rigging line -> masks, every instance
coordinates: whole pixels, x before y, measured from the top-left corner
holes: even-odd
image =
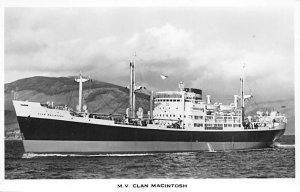
[[[102,106],[99,106],[95,108],[94,111],[95,112],[96,112],[102,108]],[[99,95],[102,97],[104,96]],[[101,100],[102,100],[102,99],[101,98]]]
[[[249,90],[251,94],[252,96],[253,91],[249,83],[247,86],[248,91]]]
[[[141,86],[144,86],[144,82],[143,79],[144,73],[145,75],[143,68],[144,70],[144,65],[143,60],[141,59],[137,56],[136,55],[137,60],[139,60],[143,62],[139,63],[142,64],[139,66],[142,66],[136,69],[138,69],[137,72],[138,70],[141,74],[139,77],[141,81]]]
[[[73,96],[74,87],[75,81],[73,81],[72,86],[70,97],[69,97],[67,105],[70,106],[71,101]]]
[[[168,72],[167,74],[166,71],[164,71],[160,69],[161,70],[157,71],[160,75],[165,75],[169,76]],[[139,57],[137,58],[143,62],[140,63],[144,66],[143,69],[147,69],[146,68],[145,63],[147,63],[147,62]],[[167,82],[169,81],[164,81],[161,83],[165,86],[163,87],[169,87],[167,85],[169,84]],[[144,75],[144,71],[146,70],[143,70],[143,76],[147,77]],[[148,81],[147,80],[146,78],[146,81],[147,82],[150,82]],[[169,78],[171,77],[167,77]]]
[[[119,99],[119,98],[123,93],[121,90],[120,94],[116,95],[118,96],[116,97],[109,102],[104,102],[104,104],[100,106],[96,109],[96,111],[101,110],[99,109],[103,108],[107,106],[112,107],[110,103],[113,101],[115,101]]]
[[[258,109],[259,107],[259,105],[252,99],[251,101],[255,104]]]
[[[123,107],[124,103],[119,104],[115,109],[113,109],[111,113],[108,114],[113,115],[116,111],[122,107]]]
[[[259,105],[254,101],[256,100],[252,99],[250,100],[257,106],[255,107],[259,107]],[[252,94],[253,92],[250,86],[248,86],[249,89]]]
[[[88,82],[89,86],[88,84],[88,90],[86,94],[83,94],[83,100],[85,100],[87,98],[91,91],[91,79],[89,79]],[[86,85],[83,84],[83,92],[85,88],[84,87]]]
[[[138,58],[136,59],[141,61],[141,67],[139,68],[143,69],[141,71],[142,75],[141,79],[142,83],[143,86],[144,82],[150,82],[146,75],[144,74],[148,74],[145,72],[148,72],[146,65],[147,62],[143,59],[140,57],[136,57]]]
[[[116,111],[122,106],[129,103],[125,102],[121,102],[121,104],[120,104],[114,109],[112,113],[109,114],[112,114]],[[114,101],[118,100],[122,101],[124,100],[120,99],[120,95],[124,93],[121,92],[114,100]],[[127,101],[127,98],[126,99]]]
[[[109,113],[112,114],[116,112],[116,111],[125,105],[129,104],[127,102],[123,102],[117,106],[112,112],[113,113]],[[136,96],[136,103],[138,107],[138,105],[143,108],[144,107],[140,102],[138,99],[138,96]],[[119,99],[119,97],[115,98],[118,99]]]
[[[115,108],[111,114],[113,114],[119,109],[123,107],[123,106],[129,104],[127,102],[123,102],[116,108]]]
[[[114,62],[118,64],[120,64],[120,62],[124,62],[128,63],[126,62],[130,63],[128,62],[133,58],[131,57],[125,56],[127,57],[122,57],[121,59],[117,59],[112,62]],[[95,74],[102,71],[102,68],[98,68],[94,70],[90,73],[91,76],[95,76],[93,75]]]
[[[137,99],[136,98],[136,102],[137,106],[136,104],[137,107],[139,105],[142,109],[143,106],[139,100]]]

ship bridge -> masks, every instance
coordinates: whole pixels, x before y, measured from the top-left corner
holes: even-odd
[[[182,128],[186,120],[187,122],[188,117],[195,113],[201,113],[201,116],[204,111],[204,103],[202,100],[202,90],[193,88],[181,88],[180,91],[171,91],[157,92],[155,96],[154,103],[154,109],[153,113],[155,121],[157,124],[166,126],[171,125],[169,126],[176,124],[181,126]],[[200,120],[200,115],[199,118]]]
[[[184,88],[183,90],[179,91],[169,91],[157,92],[155,98],[156,98],[155,101],[166,102],[171,102],[173,101],[176,102],[172,99],[175,99],[178,103],[177,99],[181,99],[182,98],[186,100],[193,100],[202,101],[202,91],[201,89],[189,88]],[[171,99],[173,100],[170,100]]]
[[[188,102],[193,102],[198,103],[202,101],[202,90],[193,88],[184,88],[185,96],[185,101]]]
[[[184,109],[184,104],[185,92],[183,91],[166,91],[162,92],[157,92],[154,101],[154,109],[153,111],[154,119],[156,119],[159,124],[165,125],[169,125],[176,122],[177,121],[182,117],[182,112]]]

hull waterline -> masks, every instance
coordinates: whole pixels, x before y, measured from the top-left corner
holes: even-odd
[[[150,142],[118,141],[59,141],[31,140],[24,140],[23,142],[26,153],[57,153],[61,154],[66,153],[76,154],[78,153],[91,154],[128,153],[146,153],[169,152],[185,152],[208,151],[210,152],[221,151],[242,150],[257,149],[270,147],[273,142]]]

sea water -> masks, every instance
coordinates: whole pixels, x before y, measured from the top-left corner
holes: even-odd
[[[294,136],[285,136],[271,148],[252,150],[247,150],[223,152],[194,152],[172,153],[127,154],[96,154],[92,155],[72,154],[36,154],[32,153],[24,154],[22,141],[5,141],[5,179],[109,179],[129,178],[127,179],[158,178],[181,178],[185,179],[190,178],[295,178],[295,145]]]

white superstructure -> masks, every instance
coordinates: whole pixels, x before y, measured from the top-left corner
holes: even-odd
[[[157,92],[154,101],[154,108],[153,112],[155,125],[164,126],[171,128],[185,129],[190,130],[216,130],[233,131],[249,129],[258,130],[264,130],[273,129],[281,123],[286,122],[286,117],[282,114],[276,111],[262,113],[258,112],[256,115],[247,117],[242,122],[242,110],[237,108],[237,95],[234,96],[234,103],[228,105],[224,105],[220,103],[211,104],[211,99],[208,94],[206,101],[202,100],[202,90],[186,88],[178,91],[173,91]]]

